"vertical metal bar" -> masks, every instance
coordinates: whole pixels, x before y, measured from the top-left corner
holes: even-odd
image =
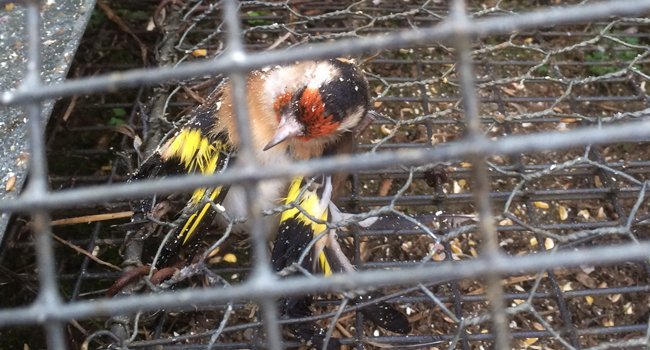
[[[478,103],[475,88],[470,38],[466,31],[469,24],[463,0],[455,0],[452,5],[450,18],[455,29],[455,46],[458,51],[457,55],[458,73],[466,122],[468,126],[468,137],[470,141],[479,140],[484,137],[481,128],[481,121],[478,114]],[[482,156],[471,156],[472,168],[473,190],[479,218],[479,229],[483,239],[482,254],[489,260],[497,260],[500,254],[499,249],[498,235],[494,223],[489,195],[489,175]],[[495,348],[505,350],[510,349],[510,334],[508,326],[503,293],[499,274],[487,274],[486,279],[487,286],[486,290],[488,299],[490,303],[490,310],[493,329],[495,333]]]
[[[261,290],[271,283],[277,283],[270,266],[270,259],[267,246],[267,238],[261,213],[261,209],[257,200],[259,183],[255,182],[251,184],[244,183],[246,194],[246,206],[248,210],[248,219],[249,231],[253,243],[254,269],[251,279],[251,286]],[[252,144],[252,133],[247,103],[241,103],[247,101],[247,84],[246,77],[240,73],[231,73],[230,77],[233,94],[233,103],[240,143],[238,151],[238,158],[241,162],[239,166],[255,170],[258,166]],[[224,21],[228,29],[228,54],[237,61],[246,61],[246,55],[242,43],[239,10],[235,0],[223,1],[224,7]],[[278,312],[274,299],[262,297],[258,300],[261,308],[267,339],[267,348],[272,349],[282,349],[282,341],[278,317]]]
[[[39,289],[39,296],[34,306],[43,312],[42,319],[47,336],[48,347],[52,349],[66,349],[63,326],[62,322],[48,320],[62,304],[57,285],[54,250],[52,245],[50,219],[46,210],[33,210],[32,217],[35,240],[38,267]],[[41,120],[42,108],[40,101],[33,101],[26,107],[28,118],[28,125],[30,145],[30,182],[23,196],[35,196],[42,197],[47,195],[47,165],[46,161],[43,124]],[[20,89],[33,90],[41,87],[40,72],[41,67],[40,10],[39,1],[33,0],[27,3],[26,25],[28,45],[26,78]]]

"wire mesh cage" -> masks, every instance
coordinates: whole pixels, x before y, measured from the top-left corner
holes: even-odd
[[[650,168],[648,137],[650,50],[650,2],[468,1],[332,1],[138,1],[98,2],[66,82],[44,86],[38,79],[38,64],[30,70],[21,88],[3,93],[1,104],[26,107],[31,119],[31,141],[29,181],[19,199],[0,201],[0,211],[17,214],[11,221],[0,252],[1,292],[0,328],[6,347],[53,348],[214,348],[235,349],[308,347],[286,331],[291,325],[314,321],[344,348],[508,349],[649,348],[650,313],[646,181]],[[337,56],[355,58],[369,81],[375,120],[359,137],[354,155],[319,159],[266,169],[234,168],[213,176],[192,176],[123,184],[142,162],[223,79],[242,82],[242,74],[264,66]],[[176,273],[174,282],[154,283],[146,277],[125,287],[119,295],[108,299],[106,292],[128,271],[150,263],[166,233],[165,224],[149,237],[128,238],[131,201],[151,195],[224,184],[251,186],[264,179],[339,172],[350,174],[336,203],[357,222],[374,216],[378,220],[365,229],[351,224],[339,230],[340,243],[359,273],[280,279],[260,267],[270,264],[255,254],[269,249],[268,237],[235,231],[213,249],[225,231],[215,226],[200,243],[206,254],[200,269]],[[382,299],[407,315],[412,331],[404,335],[387,331],[363,318],[363,305],[350,304],[350,295],[361,290],[382,291]],[[285,295],[310,295],[312,316],[293,319],[278,314],[276,300]],[[38,34],[39,2],[25,2],[29,39]],[[60,97],[45,131],[39,123],[39,102]],[[250,213],[251,231],[261,232],[259,215],[277,217],[276,212]],[[32,62],[38,62],[38,46],[29,41]]]

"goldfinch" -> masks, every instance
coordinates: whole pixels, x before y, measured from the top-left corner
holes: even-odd
[[[367,115],[369,108],[368,84],[363,74],[353,61],[341,59],[299,62],[291,65],[271,67],[252,72],[247,76],[248,105],[254,154],[260,166],[288,164],[293,161],[312,159],[332,152],[354,134],[354,130]],[[192,111],[188,123],[161,145],[140,167],[129,181],[162,176],[187,173],[211,174],[222,171],[232,163],[252,161],[248,159],[239,159],[235,155],[240,143],[233,111],[231,85],[226,81],[209,96],[206,102]],[[219,215],[210,201],[223,207],[230,218],[246,216],[244,191],[240,186],[226,187],[196,189],[181,212],[184,221],[174,229],[154,267],[159,268],[172,265],[182,247],[188,253],[183,261],[190,261],[207,229]],[[258,201],[263,210],[278,207],[288,182],[280,180],[261,181]],[[147,199],[134,204],[134,222],[143,222],[146,215],[156,212],[157,200]],[[277,218],[268,217],[270,233],[277,228]]]
[[[369,95],[368,84],[363,74],[353,61],[342,59],[300,62],[291,65],[271,67],[252,72],[247,77],[248,103],[254,156],[260,166],[287,164],[294,161],[311,159],[347,151],[355,141],[354,137],[369,119]],[[192,173],[212,174],[220,172],[233,164],[252,161],[236,157],[240,141],[233,112],[231,85],[226,81],[207,98],[205,103],[194,109],[188,117],[189,121],[159,147],[143,163],[129,181],[136,181],[147,178]],[[176,216],[180,223],[171,229],[170,240],[164,243],[160,256],[153,266],[158,269],[190,263],[208,229],[220,216],[217,210],[223,210],[230,218],[243,217],[247,214],[243,189],[237,186],[214,188],[200,188],[195,190]],[[283,211],[280,218],[267,216],[270,237],[279,229],[272,254],[274,268],[279,271],[296,262],[319,232],[324,232],[326,225],[312,222],[297,207]],[[300,191],[305,179],[297,178],[289,183],[283,180],[261,181],[258,201],[263,210],[277,208],[285,197],[285,203],[294,202],[306,207],[310,216],[327,222],[338,213],[331,201],[333,186],[328,175],[324,193],[313,190]],[[304,267],[312,273],[322,272],[326,275],[350,270],[350,262],[324,241],[319,240],[314,248],[315,256],[307,258]],[[365,315],[379,326],[400,333],[408,333],[410,327],[404,315],[384,302],[363,308]],[[146,222],[145,217],[166,210],[160,205],[167,199],[154,197],[134,203],[134,225]],[[284,300],[280,310],[287,316],[307,316],[311,302],[309,297]],[[308,326],[294,330],[300,340],[318,343],[324,334],[320,328]],[[355,296],[354,302],[360,302],[373,294]],[[184,258],[179,258],[182,249],[185,254]],[[329,344],[337,349],[335,340]],[[149,230],[157,224],[149,223]],[[112,288],[112,294],[120,288]]]
[[[303,177],[296,177],[292,180],[284,204],[290,207],[281,213],[279,230],[275,240],[271,256],[273,266],[276,272],[281,273],[300,274],[296,271],[300,268],[310,273],[319,273],[328,276],[334,273],[353,273],[357,271],[340,249],[337,240],[336,230],[328,228],[326,224],[343,220],[343,216],[332,201],[332,181],[330,176],[324,176],[322,185],[313,187],[319,183],[306,181]],[[384,301],[366,306],[360,310],[364,316],[378,326],[396,333],[407,334],[411,329],[409,322],[405,315]],[[280,313],[289,319],[310,316],[311,300],[309,296],[301,296],[280,299]],[[317,348],[323,348],[325,331],[312,322],[304,322],[290,326],[293,334],[302,341]],[[370,302],[381,295],[367,291],[351,298],[352,303]],[[328,348],[338,349],[338,340],[331,339]]]

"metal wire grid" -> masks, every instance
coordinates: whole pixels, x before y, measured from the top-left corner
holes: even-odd
[[[647,2],[589,4],[589,9],[544,10],[515,17],[498,4],[484,13],[505,12],[505,17],[468,20],[459,5],[439,27],[380,37],[371,37],[318,45],[310,53],[300,49],[280,54],[273,51],[262,54],[242,55],[241,45],[231,44],[215,62],[184,65],[173,71],[162,67],[160,75],[136,71],[113,80],[110,84],[131,85],[141,81],[150,83],[202,73],[242,71],[254,66],[310,56],[323,57],[336,52],[359,53],[369,49],[403,47],[438,40],[451,43],[458,51],[456,61],[423,57],[404,50],[399,58],[380,57],[368,63],[371,80],[382,82],[377,106],[396,119],[376,126],[374,135],[387,134],[378,149],[400,149],[394,152],[308,162],[288,169],[269,169],[268,176],[347,169],[357,171],[350,196],[341,200],[360,212],[377,205],[402,210],[411,205],[425,209],[403,218],[427,224],[411,228],[393,219],[374,230],[354,233],[356,261],[362,268],[406,268],[420,263],[422,256],[399,243],[423,244],[425,253],[444,261],[464,255],[473,233],[481,232],[482,254],[471,260],[415,266],[408,270],[365,272],[356,277],[340,276],[326,280],[272,281],[264,268],[266,249],[262,236],[253,234],[257,258],[253,277],[243,284],[216,292],[208,290],[186,290],[171,294],[141,296],[125,299],[61,303],[53,277],[52,252],[48,235],[39,235],[36,244],[41,286],[38,300],[31,306],[0,311],[0,325],[44,323],[52,347],[63,347],[62,322],[107,314],[132,313],[137,310],[187,307],[187,299],[195,305],[214,305],[232,300],[256,300],[261,304],[266,318],[267,346],[275,349],[281,345],[271,298],[288,293],[299,294],[309,291],[331,291],[356,287],[391,285],[417,286],[421,284],[446,286],[399,298],[399,304],[417,308],[419,303],[436,304],[444,311],[431,314],[448,318],[454,329],[447,334],[437,328],[405,338],[392,336],[372,337],[357,323],[358,337],[391,344],[422,344],[441,339],[469,349],[475,340],[495,340],[498,348],[507,348],[508,334],[524,339],[550,337],[549,346],[575,348],[586,346],[581,340],[588,335],[630,334],[632,339],[610,336],[595,344],[605,347],[647,344],[647,315],[640,323],[598,327],[577,323],[575,299],[622,294],[626,297],[647,293],[647,271],[634,285],[566,290],[561,268],[645,260],[648,246],[643,243],[645,176],[648,164],[642,156],[607,159],[619,148],[611,142],[645,140],[647,123],[629,120],[647,116],[648,98],[643,87],[648,46],[626,43],[622,46],[636,50],[635,58],[598,77],[573,77],[561,68],[574,62],[557,60],[563,53],[592,44],[591,39],[620,43],[606,26],[621,23],[647,24],[645,19],[628,19],[606,22],[601,33],[556,52],[548,50],[526,60],[492,62],[484,55],[510,47],[536,51],[524,35],[510,36],[511,31],[606,17],[611,14],[637,14],[650,6]],[[42,141],[32,139],[32,181],[20,201],[0,204],[4,210],[21,211],[32,209],[35,232],[48,232],[46,211],[117,198],[133,198],[153,191],[187,189],[201,184],[260,180],[266,177],[248,169],[234,169],[220,178],[171,180],[137,186],[120,185],[45,193]],[[459,190],[434,182],[435,194],[420,185],[406,195],[371,196],[382,179],[394,178],[393,187],[404,186],[412,177],[430,179],[426,172],[399,169],[377,170],[396,163],[412,167],[444,161]],[[71,81],[55,87],[35,86],[28,78],[25,89],[2,95],[3,102],[22,101],[37,115],[32,99],[79,93],[82,88],[105,90],[107,80],[100,77]],[[551,201],[580,202],[600,201],[613,205],[601,220],[556,220],[544,207]],[[501,243],[506,252],[512,240],[528,240],[534,237],[541,246],[547,237],[569,249],[513,257],[498,252],[496,244]],[[505,41],[473,51],[479,80],[470,81],[468,34],[506,34]],[[361,244],[373,245],[373,240],[407,253],[398,260],[363,262]],[[579,87],[601,82],[631,86],[635,93],[578,95]],[[470,220],[459,227],[450,227],[433,211],[442,207],[445,213],[480,213],[479,228]],[[501,275],[519,275],[532,271],[534,283],[522,291],[500,286]],[[415,72],[411,82],[380,73],[383,66],[413,64]],[[230,43],[239,42],[234,3],[224,2]],[[518,95],[518,83],[548,85],[558,95],[531,97],[529,89]],[[487,277],[486,295],[467,295],[467,278]],[[486,325],[488,316],[467,306],[490,299],[493,329]],[[589,106],[602,102],[620,102],[620,112],[601,118],[602,108]],[[443,252],[436,250],[421,230],[425,227],[442,237]],[[520,65],[525,68],[505,80],[494,67]],[[410,141],[416,121],[424,123],[426,141]],[[498,205],[500,236],[497,240],[488,198]],[[488,192],[482,156],[493,156],[488,164],[495,192]],[[532,152],[561,150],[554,165]],[[574,177],[577,188],[563,188],[551,178]],[[613,124],[597,128],[572,130],[577,123],[601,122]],[[602,236],[624,235],[636,242],[617,245]],[[431,66],[457,63],[452,71],[431,74]],[[30,5],[30,26],[34,40],[38,8]],[[530,322],[521,327],[516,321],[523,313],[542,326],[538,330]],[[559,311],[561,322],[545,317],[551,302]],[[534,75],[546,63],[557,79]],[[542,104],[541,111],[530,112],[516,103]],[[492,137],[518,133],[491,143],[482,134]],[[532,39],[553,35],[544,30],[531,34]],[[483,120],[490,128],[480,128],[477,115],[491,116]],[[566,132],[539,132],[560,125]],[[438,138],[459,138],[445,147]],[[433,16],[426,3],[416,9]],[[353,14],[358,8],[350,7],[337,15]],[[612,67],[609,59],[591,64]],[[501,302],[504,298],[516,306],[506,309]],[[361,36],[359,31],[342,31],[347,36]],[[40,126],[34,121],[32,133],[41,134]],[[458,180],[473,178],[466,189]],[[37,46],[32,45],[31,58],[38,57]],[[439,94],[426,94],[432,84]],[[425,237],[424,241],[404,239],[413,236]],[[462,93],[464,106],[455,105]],[[377,144],[367,144],[361,148],[374,149]],[[37,76],[37,69],[32,66],[31,77]],[[407,9],[403,18],[412,19]],[[397,207],[384,206],[391,200]],[[477,108],[477,94],[483,105]],[[446,132],[437,132],[441,124]],[[583,247],[601,244],[601,248]],[[610,144],[602,147],[584,145]]]

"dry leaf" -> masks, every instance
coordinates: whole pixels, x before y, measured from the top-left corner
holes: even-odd
[[[509,96],[516,96],[516,92],[515,90],[504,87],[502,87],[502,91]]]
[[[583,272],[580,272],[575,275],[576,280],[586,287],[589,288],[593,289],[597,288],[597,284],[595,279]]]
[[[450,318],[446,316],[443,316],[443,320],[447,322],[448,323],[452,324],[456,324],[456,322]]]

